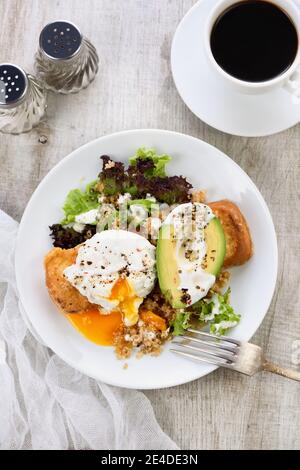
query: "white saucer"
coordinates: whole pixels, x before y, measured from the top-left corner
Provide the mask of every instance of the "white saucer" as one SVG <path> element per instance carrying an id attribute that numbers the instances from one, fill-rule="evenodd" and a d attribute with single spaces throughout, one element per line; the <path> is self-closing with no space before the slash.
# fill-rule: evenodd
<path id="1" fill-rule="evenodd" d="M 239 136 L 254 137 L 270 135 L 280 132 L 289 128 L 300 122 L 300 104 L 293 103 L 292 98 L 283 88 L 258 95 L 247 95 L 233 90 L 222 81 L 210 65 L 206 57 L 204 47 L 204 30 L 205 22 L 211 9 L 215 3 L 215 0 L 199 0 L 188 12 L 182 20 L 177 29 L 172 43 L 171 62 L 173 77 L 180 96 L 192 112 L 203 121 L 220 131 Z"/>

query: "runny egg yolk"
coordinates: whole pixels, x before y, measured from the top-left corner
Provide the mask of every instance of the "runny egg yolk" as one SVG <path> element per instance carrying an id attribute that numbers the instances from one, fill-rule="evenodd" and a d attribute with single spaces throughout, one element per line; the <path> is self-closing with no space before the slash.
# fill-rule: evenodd
<path id="1" fill-rule="evenodd" d="M 115 283 L 111 291 L 110 300 L 118 300 L 118 310 L 122 313 L 125 325 L 130 326 L 134 324 L 138 321 L 138 310 L 141 303 L 143 299 L 137 296 L 131 286 L 127 279 L 119 277 L 119 278 Z"/>
<path id="2" fill-rule="evenodd" d="M 109 346 L 113 344 L 113 337 L 115 332 L 122 324 L 122 316 L 120 312 L 115 311 L 107 315 L 102 315 L 97 307 L 78 314 L 67 314 L 66 317 L 77 330 L 87 339 L 97 344 L 105 346 Z"/>
<path id="3" fill-rule="evenodd" d="M 78 314 L 67 314 L 66 317 L 71 323 L 84 337 L 97 344 L 107 346 L 112 345 L 114 334 L 119 327 L 123 324 L 123 320 L 128 326 L 136 323 L 138 319 L 138 309 L 142 299 L 136 296 L 133 290 L 127 280 L 120 277 L 115 283 L 111 291 L 110 300 L 119 300 L 118 310 L 115 310 L 108 314 L 102 314 L 100 309 L 96 307 Z"/>

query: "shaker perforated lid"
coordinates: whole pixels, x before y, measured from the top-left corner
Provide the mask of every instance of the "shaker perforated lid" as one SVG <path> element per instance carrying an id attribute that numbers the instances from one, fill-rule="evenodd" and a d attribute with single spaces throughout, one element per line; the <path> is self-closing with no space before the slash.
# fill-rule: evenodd
<path id="1" fill-rule="evenodd" d="M 40 34 L 39 43 L 41 50 L 50 58 L 54 60 L 66 60 L 72 58 L 79 51 L 82 41 L 82 35 L 78 28 L 72 23 L 64 21 L 56 21 L 45 26 Z"/>
<path id="2" fill-rule="evenodd" d="M 25 97 L 28 86 L 28 79 L 26 73 L 19 67 L 15 65 L 5 63 L 0 65 L 0 108 L 11 108 L 17 105 L 22 102 L 24 97 Z"/>

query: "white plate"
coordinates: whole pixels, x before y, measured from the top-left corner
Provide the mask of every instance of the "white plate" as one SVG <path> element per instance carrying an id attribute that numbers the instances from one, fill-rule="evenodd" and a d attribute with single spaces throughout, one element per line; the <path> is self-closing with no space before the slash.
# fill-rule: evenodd
<path id="1" fill-rule="evenodd" d="M 277 244 L 273 223 L 267 207 L 260 193 L 248 176 L 232 160 L 215 148 L 193 137 L 173 132 L 157 130 L 133 130 L 105 136 L 83 146 L 72 153 L 53 168 L 40 184 L 32 196 L 24 213 L 19 229 L 16 253 L 16 275 L 21 301 L 36 334 L 54 351 L 70 365 L 86 374 L 109 384 L 125 387 L 145 389 L 170 387 L 196 379 L 212 371 L 215 367 L 208 365 L 200 365 L 174 355 L 168 351 L 169 345 L 159 357 L 130 358 L 128 369 L 123 370 L 123 362 L 116 359 L 112 348 L 98 346 L 84 339 L 58 311 L 49 298 L 44 280 L 43 257 L 51 247 L 48 226 L 59 221 L 62 215 L 61 208 L 66 195 L 70 189 L 81 186 L 94 179 L 100 170 L 100 155 L 107 154 L 116 159 L 126 162 L 139 146 L 155 147 L 158 152 L 170 154 L 173 158 L 169 168 L 169 174 L 183 174 L 198 188 L 206 188 L 210 200 L 229 198 L 238 204 L 248 220 L 255 247 L 255 255 L 245 266 L 232 270 L 232 302 L 237 311 L 243 315 L 240 325 L 231 332 L 233 337 L 243 340 L 249 340 L 263 320 L 269 306 L 275 286 L 277 270 Z"/>
<path id="2" fill-rule="evenodd" d="M 204 47 L 204 27 L 209 13 L 217 0 L 199 0 L 188 12 L 179 24 L 172 43 L 171 62 L 173 77 L 180 96 L 193 113 L 203 121 L 217 129 L 230 134 L 249 137 L 271 135 L 290 128 L 300 121 L 300 104 L 295 104 L 288 92 L 282 88 L 260 95 L 247 95 L 233 90 L 217 76 L 218 75 L 210 65 L 206 57 Z"/>

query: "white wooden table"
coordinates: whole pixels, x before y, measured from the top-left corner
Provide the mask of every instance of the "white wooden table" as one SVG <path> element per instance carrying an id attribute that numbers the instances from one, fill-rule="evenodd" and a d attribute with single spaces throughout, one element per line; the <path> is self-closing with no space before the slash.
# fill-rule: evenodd
<path id="1" fill-rule="evenodd" d="M 214 145 L 229 155 L 244 168 L 260 189 L 271 210 L 277 230 L 280 254 L 278 283 L 272 305 L 254 340 L 265 349 L 270 359 L 290 367 L 297 367 L 292 361 L 293 342 L 300 339 L 300 249 L 299 245 L 300 221 L 300 126 L 273 137 L 254 139 L 231 137 L 209 127 L 193 116 L 178 96 L 172 79 L 170 67 L 170 46 L 175 29 L 181 18 L 195 2 L 189 0 L 0 0 L 1 23 L 0 34 L 0 61 L 15 62 L 31 72 L 40 29 L 48 22 L 60 18 L 72 20 L 96 45 L 101 61 L 100 71 L 95 82 L 86 90 L 77 95 L 65 97 L 50 95 L 47 120 L 31 133 L 17 137 L 0 135 L 0 207 L 19 220 L 33 191 L 45 174 L 59 161 L 77 147 L 99 136 L 123 129 L 148 128 L 171 129 L 196 136 Z M 251 379 L 223 370 L 219 370 L 205 378 L 186 385 L 170 389 L 147 392 L 162 428 L 184 449 L 295 449 L 300 447 L 300 384 L 265 373 Z"/>

